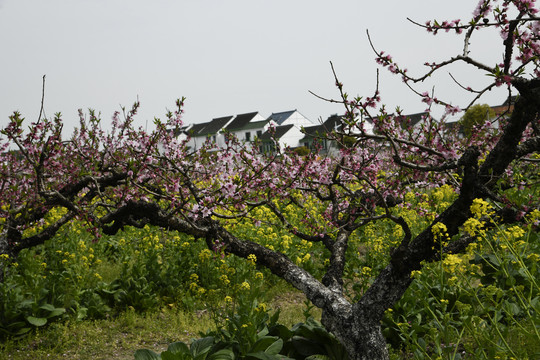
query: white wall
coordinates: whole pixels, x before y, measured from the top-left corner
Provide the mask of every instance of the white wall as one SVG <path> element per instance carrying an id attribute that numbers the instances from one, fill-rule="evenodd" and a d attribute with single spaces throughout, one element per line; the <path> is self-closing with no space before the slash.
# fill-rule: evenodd
<path id="1" fill-rule="evenodd" d="M 284 121 L 281 125 L 294 125 L 300 128 L 302 126 L 312 126 L 316 124 L 314 124 L 297 111 L 295 111 L 288 119 Z"/>
<path id="2" fill-rule="evenodd" d="M 290 130 L 285 133 L 279 140 L 279 144 L 281 148 L 288 147 L 286 146 L 292 147 L 296 147 L 300 146 L 299 140 L 303 138 L 306 135 L 301 132 L 301 128 L 296 126 L 293 126 Z"/>

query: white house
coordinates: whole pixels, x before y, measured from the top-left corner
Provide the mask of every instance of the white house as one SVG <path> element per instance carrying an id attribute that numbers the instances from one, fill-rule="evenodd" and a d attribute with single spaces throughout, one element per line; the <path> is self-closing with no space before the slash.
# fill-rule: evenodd
<path id="1" fill-rule="evenodd" d="M 312 122 L 295 109 L 296 110 L 274 113 L 268 117 L 270 127 L 266 132 L 261 135 L 262 147 L 263 151 L 274 151 L 278 144 L 280 149 L 287 147 L 293 148 L 303 145 L 299 142 L 304 136 L 302 129 L 308 126 L 313 126 Z"/>
<path id="2" fill-rule="evenodd" d="M 188 138 L 188 145 L 191 149 L 196 150 L 200 148 L 208 141 L 213 142 L 217 147 L 222 148 L 226 147 L 226 142 L 228 134 L 233 134 L 238 139 L 246 143 L 250 143 L 257 138 L 270 143 L 272 138 L 271 134 L 272 132 L 280 147 L 296 147 L 301 146 L 300 141 L 304 136 L 302 132 L 302 128 L 312 126 L 312 122 L 295 109 L 295 110 L 273 113 L 267 119 L 257 112 L 246 113 L 233 116 L 229 116 L 216 118 L 209 122 L 190 125 L 186 126 L 175 132 L 175 135 L 184 139 Z M 274 149 L 274 144 L 270 146 Z"/>
<path id="3" fill-rule="evenodd" d="M 294 125 L 295 127 L 310 126 L 314 124 L 299 112 L 295 108 L 295 110 L 281 112 L 277 113 L 273 113 L 269 116 L 267 120 L 271 121 L 277 126 L 290 125 Z"/>
<path id="4" fill-rule="evenodd" d="M 248 143 L 252 142 L 256 138 L 260 138 L 262 134 L 266 131 L 269 125 L 269 121 L 257 112 L 254 112 L 237 115 L 224 129 L 224 130 L 234 136 L 239 140 Z"/>
<path id="5" fill-rule="evenodd" d="M 190 137 L 188 144 L 194 151 L 200 148 L 204 145 L 206 141 L 211 141 L 215 143 L 218 147 L 225 147 L 225 139 L 224 135 L 221 130 L 231 122 L 234 116 L 227 116 L 225 117 L 216 118 L 209 122 L 204 123 L 194 124 L 191 127 L 188 131 L 188 134 Z"/>
<path id="6" fill-rule="evenodd" d="M 336 114 L 330 116 L 328 119 L 318 125 L 304 127 L 303 132 L 303 136 L 299 142 L 299 146 L 303 146 L 311 150 L 318 149 L 324 153 L 331 153 L 338 148 L 337 143 L 330 138 L 333 131 L 342 131 L 343 127 L 343 117 Z"/>

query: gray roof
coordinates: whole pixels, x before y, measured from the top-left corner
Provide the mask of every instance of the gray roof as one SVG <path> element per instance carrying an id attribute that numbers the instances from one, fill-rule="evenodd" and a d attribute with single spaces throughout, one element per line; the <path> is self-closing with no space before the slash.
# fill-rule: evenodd
<path id="1" fill-rule="evenodd" d="M 397 121 L 398 120 L 402 127 L 409 126 L 413 126 L 417 124 L 419 122 L 426 119 L 426 117 L 430 114 L 427 112 L 420 112 L 422 113 L 417 113 L 413 114 L 396 116 Z"/>
<path id="2" fill-rule="evenodd" d="M 189 134 L 189 130 L 191 125 L 184 125 L 186 126 L 176 127 L 178 128 L 168 130 L 174 137 L 178 137 L 181 134 Z"/>
<path id="3" fill-rule="evenodd" d="M 278 139 L 280 138 L 291 129 L 294 125 L 290 124 L 290 125 L 279 126 L 275 127 L 274 131 L 268 130 L 264 133 L 261 135 L 260 139 L 263 141 L 268 141 L 272 139 L 273 138 Z"/>
<path id="4" fill-rule="evenodd" d="M 268 120 L 262 120 L 260 121 L 250 122 L 246 124 L 246 125 L 242 128 L 246 130 L 253 129 L 261 129 L 270 121 Z"/>
<path id="5" fill-rule="evenodd" d="M 259 112 L 250 112 L 252 113 L 248 113 L 237 115 L 235 118 L 226 128 L 227 130 L 231 131 L 243 129 L 258 113 Z"/>
<path id="6" fill-rule="evenodd" d="M 188 133 L 192 136 L 199 136 L 199 132 L 200 134 L 208 124 L 209 126 L 209 122 L 205 123 L 203 123 L 193 124 L 193 125 L 188 131 Z"/>
<path id="7" fill-rule="evenodd" d="M 304 127 L 304 132 L 306 135 L 302 140 L 313 137 L 318 136 L 323 136 L 331 132 L 341 125 L 344 117 L 336 114 L 331 116 L 320 125 Z"/>
<path id="8" fill-rule="evenodd" d="M 195 124 L 192 129 L 193 129 L 192 136 L 205 136 L 215 134 L 219 132 L 234 116 L 228 116 L 226 117 L 216 118 L 209 122 L 200 124 Z M 197 126 L 197 129 L 194 128 Z"/>
<path id="9" fill-rule="evenodd" d="M 268 120 L 272 120 L 278 125 L 280 125 L 292 115 L 296 110 L 297 109 L 294 110 L 276 113 L 272 113 L 268 119 Z"/>

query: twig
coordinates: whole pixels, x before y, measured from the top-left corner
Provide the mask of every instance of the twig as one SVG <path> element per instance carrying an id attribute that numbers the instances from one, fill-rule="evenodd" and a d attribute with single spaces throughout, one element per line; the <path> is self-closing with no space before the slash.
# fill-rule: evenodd
<path id="1" fill-rule="evenodd" d="M 41 106 L 39 116 L 37 121 L 38 125 L 41 119 L 42 113 L 44 113 L 44 103 L 45 85 L 45 81 L 46 75 L 43 75 L 42 80 L 42 91 Z"/>

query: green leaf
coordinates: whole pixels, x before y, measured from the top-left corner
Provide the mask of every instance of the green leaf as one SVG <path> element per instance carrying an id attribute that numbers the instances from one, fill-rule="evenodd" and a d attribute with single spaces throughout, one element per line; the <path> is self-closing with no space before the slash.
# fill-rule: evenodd
<path id="1" fill-rule="evenodd" d="M 254 353 L 261 352 L 267 352 L 267 349 L 273 345 L 276 340 L 282 341 L 281 342 L 281 347 L 283 343 L 283 341 L 282 340 L 276 337 L 270 336 L 264 336 L 255 342 L 250 350 L 250 352 Z"/>
<path id="2" fill-rule="evenodd" d="M 313 342 L 303 337 L 299 336 L 294 336 L 291 340 L 294 348 L 299 354 L 305 357 L 315 354 L 324 352 L 322 348 Z"/>
<path id="3" fill-rule="evenodd" d="M 207 360 L 234 360 L 235 358 L 233 351 L 229 349 L 223 349 L 209 355 L 206 359 Z"/>
<path id="4" fill-rule="evenodd" d="M 88 309 L 85 307 L 81 307 L 77 309 L 77 320 L 84 320 L 82 319 L 86 318 Z"/>
<path id="5" fill-rule="evenodd" d="M 192 359 L 192 358 L 191 354 L 187 353 L 178 353 L 174 354 L 168 350 L 161 353 L 161 360 L 188 360 Z"/>
<path id="6" fill-rule="evenodd" d="M 260 337 L 264 337 L 268 335 L 269 331 L 267 326 L 265 326 L 262 330 L 258 332 L 257 336 Z"/>
<path id="7" fill-rule="evenodd" d="M 279 339 L 277 340 L 269 346 L 267 348 L 265 351 L 265 353 L 269 354 L 274 355 L 279 353 L 283 347 L 283 340 L 281 339 Z"/>
<path id="8" fill-rule="evenodd" d="M 41 306 L 40 305 L 40 309 L 46 310 L 48 311 L 52 311 L 56 308 L 52 305 L 47 303 L 48 304 L 45 304 Z"/>
<path id="9" fill-rule="evenodd" d="M 55 308 L 53 305 L 49 304 L 44 304 L 39 308 L 50 312 L 47 316 L 47 318 L 58 316 L 66 312 L 67 311 L 63 308 Z"/>
<path id="10" fill-rule="evenodd" d="M 507 301 L 505 301 L 504 306 L 506 311 L 513 316 L 516 316 L 520 314 L 521 310 L 521 308 L 515 303 Z"/>
<path id="11" fill-rule="evenodd" d="M 292 331 L 287 327 L 285 325 L 279 324 L 272 327 L 271 332 L 272 334 L 277 336 L 285 341 L 288 341 L 293 335 Z"/>
<path id="12" fill-rule="evenodd" d="M 190 347 L 191 354 L 195 360 L 203 360 L 206 358 L 206 354 L 209 352 L 212 347 L 214 343 L 214 338 L 210 336 L 211 337 L 207 337 L 199 339 L 193 342 Z"/>
<path id="13" fill-rule="evenodd" d="M 32 316 L 28 316 L 26 319 L 29 323 L 37 327 L 39 327 L 43 326 L 47 323 L 47 319 L 45 318 L 37 318 Z"/>
<path id="14" fill-rule="evenodd" d="M 269 323 L 272 324 L 277 324 L 277 323 L 279 319 L 280 313 L 280 309 L 278 309 L 271 317 L 269 320 Z"/>
<path id="15" fill-rule="evenodd" d="M 34 301 L 32 300 L 25 300 L 21 302 L 20 301 L 19 307 L 22 308 L 27 307 L 31 307 L 34 303 Z"/>
<path id="16" fill-rule="evenodd" d="M 282 355 L 278 355 L 270 354 L 263 352 L 258 352 L 256 353 L 250 353 L 246 355 L 246 359 L 250 359 L 269 360 L 279 360 L 286 359 L 286 357 Z"/>
<path id="17" fill-rule="evenodd" d="M 0 334 L 3 334 L 11 336 L 17 336 L 22 335 L 30 331 L 32 329 L 29 327 L 24 327 L 28 324 L 25 322 L 16 322 L 18 323 L 13 323 L 8 326 L 10 330 L 0 327 Z M 15 328 L 12 331 L 11 328 Z"/>
<path id="18" fill-rule="evenodd" d="M 134 357 L 135 360 L 161 360 L 161 356 L 150 350 L 146 349 L 140 349 L 135 352 Z"/>
<path id="19" fill-rule="evenodd" d="M 184 342 L 178 341 L 180 342 L 175 342 L 168 345 L 167 351 L 173 354 L 190 354 L 190 352 L 188 347 Z"/>
<path id="20" fill-rule="evenodd" d="M 326 355 L 316 354 L 317 355 L 312 355 L 308 357 L 305 358 L 305 360 L 331 360 L 331 358 L 330 357 Z"/>

